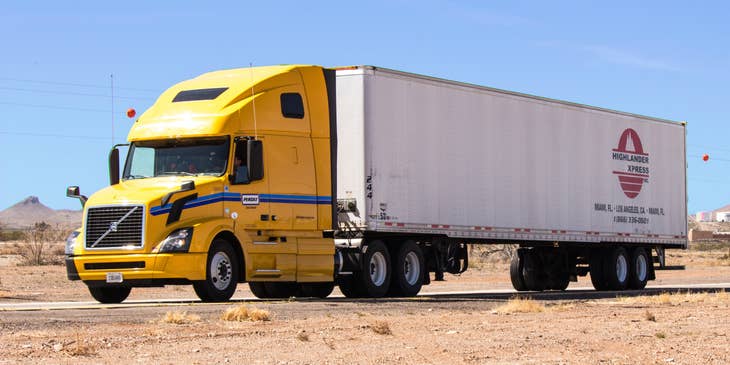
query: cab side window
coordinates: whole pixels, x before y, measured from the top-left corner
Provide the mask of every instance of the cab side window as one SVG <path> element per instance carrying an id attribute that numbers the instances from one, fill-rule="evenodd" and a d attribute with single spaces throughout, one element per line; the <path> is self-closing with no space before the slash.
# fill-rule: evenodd
<path id="1" fill-rule="evenodd" d="M 281 104 L 281 111 L 283 116 L 287 118 L 304 119 L 304 110 L 303 99 L 299 93 L 283 93 L 280 98 Z"/>

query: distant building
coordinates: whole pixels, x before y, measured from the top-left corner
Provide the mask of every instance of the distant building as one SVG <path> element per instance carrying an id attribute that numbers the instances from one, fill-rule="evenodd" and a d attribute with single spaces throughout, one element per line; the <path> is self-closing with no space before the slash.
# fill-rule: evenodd
<path id="1" fill-rule="evenodd" d="M 716 221 L 721 222 L 730 222 L 730 212 L 717 212 L 716 215 Z"/>
<path id="2" fill-rule="evenodd" d="M 699 222 L 709 222 L 713 221 L 713 216 L 712 212 L 700 212 L 696 213 L 696 221 Z"/>

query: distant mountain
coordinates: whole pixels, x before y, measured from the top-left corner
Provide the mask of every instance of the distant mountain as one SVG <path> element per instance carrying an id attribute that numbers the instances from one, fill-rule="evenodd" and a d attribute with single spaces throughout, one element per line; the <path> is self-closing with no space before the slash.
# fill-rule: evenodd
<path id="1" fill-rule="evenodd" d="M 29 227 L 38 222 L 44 222 L 53 225 L 58 225 L 64 227 L 76 227 L 80 225 L 82 217 L 82 211 L 66 210 L 55 210 L 48 207 L 41 203 L 38 197 L 34 196 L 29 196 L 18 203 L 0 212 L 0 224 L 2 227 L 16 229 L 25 228 Z"/>

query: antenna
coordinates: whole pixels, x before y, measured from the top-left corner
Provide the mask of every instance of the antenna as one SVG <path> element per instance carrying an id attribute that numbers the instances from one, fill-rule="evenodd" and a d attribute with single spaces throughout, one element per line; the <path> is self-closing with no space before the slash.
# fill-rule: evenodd
<path id="1" fill-rule="evenodd" d="M 257 125 L 256 114 L 255 101 L 254 84 L 253 67 L 251 62 L 249 65 L 251 82 L 252 82 L 251 88 L 252 98 L 253 117 L 254 125 L 254 135 L 255 139 L 259 139 L 257 137 Z"/>
<path id="2" fill-rule="evenodd" d="M 110 75 L 111 85 L 111 137 L 112 145 L 114 145 L 114 93 L 114 81 L 113 74 Z"/>

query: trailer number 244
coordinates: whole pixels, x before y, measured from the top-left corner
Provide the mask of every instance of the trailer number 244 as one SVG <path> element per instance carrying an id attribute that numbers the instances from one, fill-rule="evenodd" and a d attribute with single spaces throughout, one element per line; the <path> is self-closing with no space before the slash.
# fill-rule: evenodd
<path id="1" fill-rule="evenodd" d="M 372 199 L 373 195 L 372 179 L 372 175 L 370 175 L 366 177 L 366 187 L 365 185 L 366 192 L 366 196 L 368 199 Z"/>

